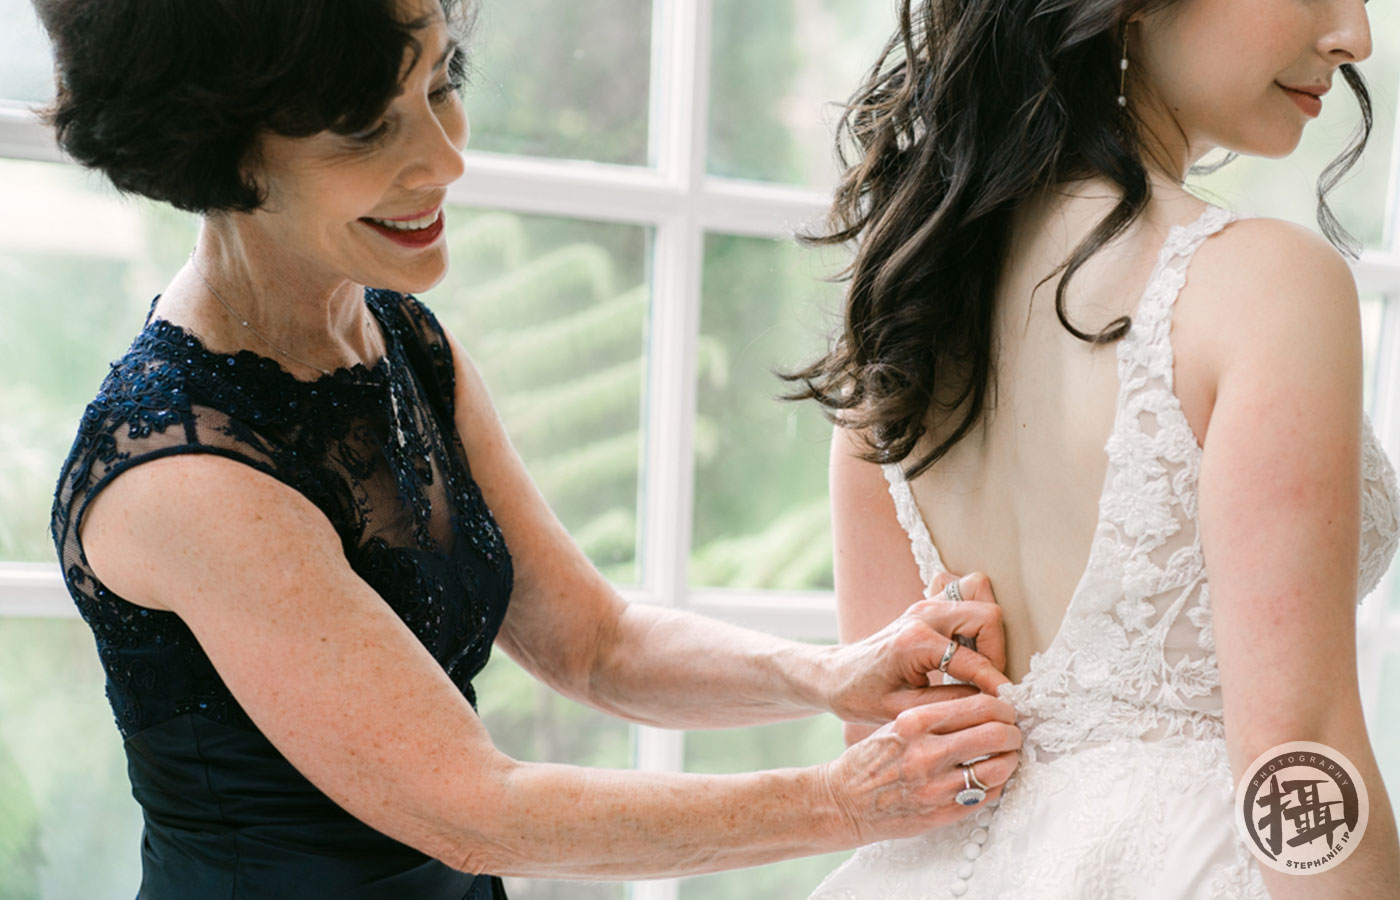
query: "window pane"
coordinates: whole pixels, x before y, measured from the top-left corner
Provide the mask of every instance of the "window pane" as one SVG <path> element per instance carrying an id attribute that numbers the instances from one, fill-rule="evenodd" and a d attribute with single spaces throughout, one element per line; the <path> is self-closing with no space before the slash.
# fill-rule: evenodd
<path id="1" fill-rule="evenodd" d="M 708 171 L 716 175 L 822 186 L 834 180 L 834 127 L 840 112 L 831 103 L 843 103 L 855 89 L 895 26 L 891 5 L 858 0 L 714 0 Z"/>
<path id="2" fill-rule="evenodd" d="M 1400 314 L 1400 308 L 1392 308 L 1387 312 L 1386 305 L 1395 303 L 1396 299 L 1374 294 L 1364 294 L 1361 299 L 1363 342 L 1365 405 L 1373 420 L 1379 415 L 1377 404 L 1389 394 L 1388 401 L 1393 404 L 1398 400 L 1393 396 L 1395 387 L 1377 384 L 1377 361 L 1382 352 L 1388 355 L 1400 352 L 1400 347 L 1381 347 L 1382 329 L 1386 315 Z M 1390 579 L 1382 581 L 1377 591 L 1383 592 L 1389 584 L 1388 606 L 1400 614 L 1400 577 L 1395 577 L 1394 567 L 1400 566 L 1399 558 L 1391 562 L 1392 570 Z M 1400 465 L 1400 461 L 1392 454 L 1392 463 Z M 1377 598 L 1384 597 L 1383 593 L 1377 593 Z"/>
<path id="3" fill-rule="evenodd" d="M 422 297 L 461 338 L 483 370 L 518 449 L 563 521 L 607 576 L 621 582 L 636 581 L 638 501 L 650 233 L 645 228 L 465 211 L 449 220 L 453 267 L 444 285 Z M 111 360 L 120 357 L 141 326 L 152 297 L 182 263 L 195 238 L 196 219 L 155 203 L 116 201 L 100 179 L 72 167 L 44 163 L 0 162 L 0 187 L 15 214 L 0 220 L 0 272 L 9 288 L 0 297 L 0 317 L 15 334 L 25 335 L 0 360 L 0 556 L 0 560 L 51 561 L 54 557 L 47 526 L 55 482 L 85 404 L 90 401 Z"/>
<path id="4" fill-rule="evenodd" d="M 56 557 L 46 529 L 60 465 L 70 448 L 81 414 L 108 370 L 108 362 L 120 357 L 141 328 L 151 300 L 194 244 L 194 218 L 151 203 L 116 201 L 98 178 L 69 165 L 0 161 L 0 191 L 5 197 L 7 215 L 0 219 L 0 275 L 7 288 L 0 295 L 0 319 L 14 339 L 0 361 L 0 560 L 51 561 Z"/>
<path id="5" fill-rule="evenodd" d="M 131 900 L 139 886 L 141 813 L 131 794 L 120 737 L 103 690 L 104 679 L 89 628 L 79 620 L 0 619 L 0 874 L 0 896 L 22 900 L 66 900 L 79 897 L 94 900 Z"/>
<path id="6" fill-rule="evenodd" d="M 1225 205 L 1263 215 L 1288 219 L 1317 230 L 1317 179 L 1328 164 L 1349 146 L 1353 131 L 1360 127 L 1362 114 L 1340 72 L 1334 77 L 1332 91 L 1325 97 L 1322 115 L 1305 127 L 1299 149 L 1282 160 L 1241 157 L 1214 175 L 1189 177 L 1187 182 L 1207 189 L 1202 196 Z M 1386 196 L 1396 127 L 1397 93 L 1400 88 L 1400 4 L 1368 4 L 1374 49 L 1373 55 L 1358 65 L 1369 86 L 1374 112 L 1374 130 L 1364 156 L 1342 184 L 1329 193 L 1327 202 L 1342 225 L 1359 240 L 1374 248 L 1382 247 Z M 1224 159 L 1222 151 L 1215 151 L 1202 160 L 1207 163 Z"/>
<path id="7" fill-rule="evenodd" d="M 479 20 L 473 40 L 473 81 L 466 100 L 473 127 L 472 148 L 494 152 L 592 160 L 602 162 L 643 165 L 649 162 L 648 133 L 652 0 L 596 0 L 587 4 L 558 0 L 511 0 L 479 4 Z"/>
<path id="8" fill-rule="evenodd" d="M 686 736 L 685 771 L 709 773 L 733 773 L 825 763 L 839 755 L 844 747 L 840 723 L 832 716 L 817 717 L 755 728 L 719 731 L 690 732 Z M 792 860 L 770 865 L 688 879 L 681 882 L 680 900 L 805 900 L 818 883 L 850 855 L 850 851 Z"/>
<path id="9" fill-rule="evenodd" d="M 32 0 L 0 0 L 0 99 L 40 102 L 50 100 L 54 94 L 50 46 L 36 17 Z"/>
<path id="10" fill-rule="evenodd" d="M 1365 407 L 1371 416 L 1375 418 L 1376 367 L 1381 349 L 1381 332 L 1385 309 L 1385 297 L 1377 294 L 1362 294 L 1361 299 L 1361 314 L 1363 333 L 1363 350 Z M 1400 352 L 1400 348 L 1387 348 L 1387 353 Z"/>
<path id="11" fill-rule="evenodd" d="M 641 227 L 458 209 L 449 216 L 448 239 L 453 266 L 445 283 L 422 297 L 465 346 L 484 377 L 513 442 L 554 511 L 595 563 L 615 582 L 636 582 L 639 482 L 644 445 L 641 426 L 646 369 L 645 336 L 649 299 L 650 230 Z"/>
<path id="12" fill-rule="evenodd" d="M 1376 717 L 1367 720 L 1367 728 L 1388 795 L 1393 798 L 1400 794 L 1400 652 L 1386 653 L 1382 666 L 1379 700 Z"/>
<path id="13" fill-rule="evenodd" d="M 826 475 L 831 428 L 814 402 L 782 402 L 774 396 L 788 389 L 772 370 L 796 368 L 814 359 L 831 324 L 826 312 L 836 312 L 840 288 L 821 281 L 820 255 L 784 241 L 713 235 L 706 238 L 699 361 L 698 414 L 695 429 L 695 503 L 691 579 L 696 586 L 817 590 L 831 587 L 831 547 Z"/>
<path id="14" fill-rule="evenodd" d="M 614 769 L 631 767 L 636 730 L 624 721 L 604 715 L 563 698 L 533 679 L 498 649 L 475 683 L 479 696 L 479 711 L 495 745 L 508 755 L 520 761 L 560 763 Z M 591 884 L 569 881 L 507 879 L 507 890 L 512 900 L 624 900 L 626 885 L 617 882 Z"/>

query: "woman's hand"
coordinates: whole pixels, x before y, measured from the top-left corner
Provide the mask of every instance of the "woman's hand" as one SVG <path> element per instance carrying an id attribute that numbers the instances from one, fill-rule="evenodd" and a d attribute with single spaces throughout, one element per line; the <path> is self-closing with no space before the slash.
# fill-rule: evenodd
<path id="1" fill-rule="evenodd" d="M 1002 616 L 986 576 L 978 572 L 959 578 L 962 603 L 939 598 L 915 602 L 901 616 L 867 638 L 830 648 L 829 708 L 844 721 L 854 723 L 886 723 L 908 710 L 933 701 L 947 701 L 981 692 L 996 696 L 999 685 L 1010 682 L 1005 676 L 1005 644 Z M 971 639 L 977 649 L 958 645 L 947 667 L 949 674 L 971 685 L 942 685 L 938 665 L 953 635 Z M 933 584 L 939 591 L 955 578 L 942 574 Z"/>
<path id="2" fill-rule="evenodd" d="M 1003 786 L 1019 764 L 1022 739 L 1011 705 L 993 696 L 981 693 L 907 710 L 825 766 L 830 791 L 844 813 L 848 827 L 860 843 L 914 835 L 954 823 L 1002 794 Z M 966 786 L 960 764 L 984 756 L 990 757 L 974 763 L 974 774 L 988 787 L 986 799 L 975 806 L 961 806 L 954 797 Z"/>

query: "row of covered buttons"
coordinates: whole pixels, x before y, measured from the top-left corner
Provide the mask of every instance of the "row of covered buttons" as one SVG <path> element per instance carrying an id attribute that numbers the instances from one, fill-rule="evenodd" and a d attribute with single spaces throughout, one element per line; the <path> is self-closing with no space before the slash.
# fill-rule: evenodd
<path id="1" fill-rule="evenodd" d="M 962 897 L 968 891 L 968 882 L 974 871 L 973 861 L 980 857 L 982 849 L 988 838 L 988 827 L 992 819 L 992 810 L 1000 804 L 999 798 L 988 802 L 986 806 L 975 814 L 974 820 L 977 826 L 972 832 L 964 846 L 963 851 L 967 861 L 961 864 L 950 887 L 950 894 L 955 897 Z"/>

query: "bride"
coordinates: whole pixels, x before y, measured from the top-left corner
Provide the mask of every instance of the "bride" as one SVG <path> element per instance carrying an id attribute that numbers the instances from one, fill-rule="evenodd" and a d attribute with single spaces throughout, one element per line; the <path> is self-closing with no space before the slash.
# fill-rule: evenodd
<path id="1" fill-rule="evenodd" d="M 1376 586 L 1398 544 L 1396 479 L 1363 414 L 1358 290 L 1343 257 L 1309 229 L 1201 202 L 1182 185 L 1193 164 L 1214 147 L 1270 158 L 1290 154 L 1338 74 L 1360 97 L 1369 134 L 1370 104 L 1355 64 L 1372 50 L 1363 0 L 903 0 L 899 30 L 848 108 L 842 130 L 861 153 L 844 175 L 823 244 L 856 243 L 843 328 L 828 355 L 790 377 L 837 422 L 831 467 L 841 639 L 857 640 L 893 620 L 910 591 L 932 587 L 946 569 L 989 573 L 1004 614 L 1008 683 L 997 694 L 1015 707 L 1025 737 L 1021 764 L 1001 794 L 943 830 L 865 847 L 821 884 L 813 900 L 968 898 L 1223 898 L 1378 897 L 1400 883 L 1395 818 L 1367 735 L 1356 677 L 1355 603 Z M 1288 741 L 1321 742 L 1354 763 L 1370 799 L 1367 830 L 1340 865 L 1308 875 L 1279 872 L 1255 858 L 1235 824 L 1235 790 L 1255 757 Z M 1322 194 L 1360 154 L 1359 144 L 1323 176 Z M 1319 197 L 1323 229 L 1334 242 L 1346 238 Z M 848 725 L 851 743 L 869 730 Z"/>

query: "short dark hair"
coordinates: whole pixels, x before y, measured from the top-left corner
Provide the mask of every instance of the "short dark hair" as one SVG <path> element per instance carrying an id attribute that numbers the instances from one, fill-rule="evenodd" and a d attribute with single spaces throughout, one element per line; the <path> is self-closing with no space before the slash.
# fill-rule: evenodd
<path id="1" fill-rule="evenodd" d="M 33 0 L 54 46 L 56 100 L 42 112 L 64 151 L 82 165 L 103 172 L 120 191 L 142 195 L 193 212 L 253 211 L 265 202 L 264 190 L 241 171 L 262 132 L 302 138 L 325 130 L 351 135 L 371 127 L 398 93 L 406 52 L 415 61 L 422 48 L 414 33 L 428 21 L 401 21 L 395 0 Z M 474 0 L 438 0 L 458 46 L 448 65 L 449 76 L 459 88 L 466 78 L 465 48 L 474 11 Z"/>

